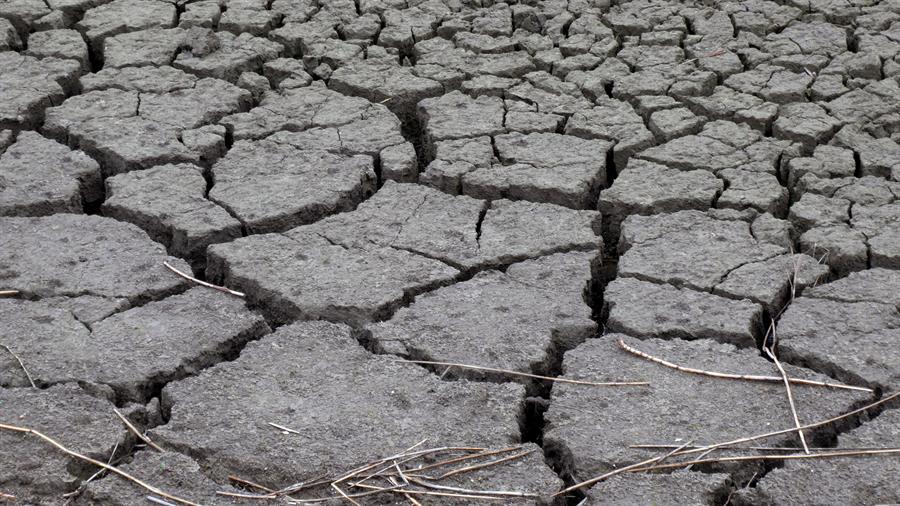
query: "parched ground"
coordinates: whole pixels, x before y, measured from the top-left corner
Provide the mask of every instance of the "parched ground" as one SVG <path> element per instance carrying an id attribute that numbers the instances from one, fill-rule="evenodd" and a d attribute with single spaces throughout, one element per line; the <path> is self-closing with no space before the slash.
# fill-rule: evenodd
<path id="1" fill-rule="evenodd" d="M 801 425 L 836 417 L 900 390 L 900 3 L 889 0 L 666 1 L 556 0 L 0 0 L 0 504 L 177 504 L 160 490 L 196 504 L 282 504 L 319 498 L 332 504 L 862 505 L 900 503 L 900 455 L 804 459 L 796 431 L 690 459 L 770 455 L 766 461 L 740 460 L 677 467 L 689 457 L 671 456 L 659 473 L 621 473 L 564 494 L 566 487 L 667 453 L 795 427 L 788 396 L 766 347 L 773 347 L 791 378 L 857 387 L 840 389 L 794 383 L 791 389 Z M 814 453 L 900 447 L 900 402 L 803 432 Z M 75 453 L 114 465 L 159 490 L 145 490 L 14 427 L 37 430 Z M 691 374 L 683 369 L 775 377 L 758 383 Z M 163 264 L 242 293 L 243 297 L 195 285 Z M 293 486 L 293 493 L 247 500 L 236 495 L 261 495 Z M 620 381 L 647 382 L 628 386 L 584 385 Z"/>

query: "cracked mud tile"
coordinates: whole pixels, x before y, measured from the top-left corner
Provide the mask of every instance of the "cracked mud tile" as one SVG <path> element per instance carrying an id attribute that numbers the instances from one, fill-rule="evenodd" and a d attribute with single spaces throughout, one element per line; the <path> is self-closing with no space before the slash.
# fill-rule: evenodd
<path id="1" fill-rule="evenodd" d="M 784 467 L 775 469 L 762 478 L 754 488 L 743 489 L 735 496 L 736 504 L 788 504 L 808 506 L 823 504 L 823 500 L 829 504 L 888 504 L 900 501 L 900 487 L 895 478 L 900 471 L 900 461 L 893 455 L 857 457 L 785 462 Z M 859 427 L 838 436 L 838 444 L 834 451 L 851 450 L 858 448 L 896 448 L 900 443 L 900 410 L 895 409 L 887 411 Z"/>
<path id="2" fill-rule="evenodd" d="M 224 209 L 205 198 L 207 184 L 200 167 L 189 164 L 173 165 L 169 164 L 142 171 L 136 171 L 111 177 L 106 180 L 107 198 L 102 207 L 104 215 L 118 220 L 132 223 L 142 228 L 156 241 L 164 244 L 172 254 L 187 259 L 194 265 L 204 265 L 206 246 L 214 243 L 227 242 L 241 236 L 241 223 Z"/>
<path id="3" fill-rule="evenodd" d="M 682 366 L 735 374 L 777 375 L 777 369 L 754 349 L 741 349 L 707 340 L 690 341 L 649 339 L 640 340 L 619 334 L 610 334 L 601 338 L 589 340 L 565 355 L 563 366 L 564 378 L 598 381 L 635 380 L 650 381 L 649 387 L 622 389 L 587 388 L 561 383 L 554 386 L 551 405 L 545 416 L 549 425 L 544 437 L 544 444 L 561 466 L 572 474 L 585 479 L 624 465 L 648 459 L 660 453 L 627 447 L 633 444 L 668 444 L 691 440 L 698 445 L 710 444 L 793 426 L 783 384 L 728 380 L 684 373 L 630 354 L 615 344 L 618 339 L 646 353 Z M 796 385 L 792 389 L 801 420 L 810 422 L 838 415 L 868 398 L 864 393 Z M 785 366 L 791 377 L 825 381 L 830 379 L 799 367 Z M 767 440 L 764 444 L 778 446 L 794 442 L 791 436 Z"/>
<path id="4" fill-rule="evenodd" d="M 0 157 L 0 215 L 11 216 L 43 216 L 62 212 L 82 213 L 83 203 L 91 205 L 102 199 L 103 191 L 99 164 L 80 151 L 73 151 L 65 146 L 45 138 L 35 132 L 23 131 L 18 134 L 15 141 Z"/>
<path id="5" fill-rule="evenodd" d="M 721 220 L 699 211 L 682 211 L 674 213 L 649 216 L 632 215 L 623 222 L 619 248 L 621 255 L 618 266 L 618 275 L 710 292 L 734 271 L 745 265 L 770 259 L 788 252 L 783 247 L 757 240 L 752 236 L 748 222 L 734 220 Z M 768 277 L 767 272 L 759 273 Z"/>
<path id="6" fill-rule="evenodd" d="M 762 328 L 762 308 L 748 300 L 734 300 L 686 288 L 680 289 L 670 285 L 652 283 L 630 278 L 619 278 L 608 284 L 604 296 L 604 314 L 608 315 L 605 327 L 607 331 L 621 333 L 643 338 L 711 339 L 741 347 L 754 347 L 761 336 Z"/>
<path id="7" fill-rule="evenodd" d="M 585 291 L 591 280 L 591 263 L 598 257 L 595 252 L 558 254 L 514 264 L 505 272 L 489 271 L 476 275 L 473 279 L 435 290 L 418 298 L 408 307 L 401 309 L 388 321 L 369 326 L 371 340 L 377 349 L 415 359 L 454 362 L 547 375 L 560 353 L 595 335 L 598 326 L 591 319 L 591 309 L 584 301 Z M 509 381 L 517 378 L 474 371 L 460 370 L 454 374 L 470 378 Z"/>
<path id="8" fill-rule="evenodd" d="M 808 365 L 842 380 L 882 388 L 889 391 L 900 387 L 900 366 L 893 351 L 900 336 L 900 317 L 896 305 L 900 300 L 900 278 L 895 270 L 873 269 L 852 274 L 845 278 L 810 290 L 787 308 L 778 325 L 779 347 L 785 360 Z"/>
<path id="9" fill-rule="evenodd" d="M 40 125 L 46 108 L 62 103 L 66 96 L 74 90 L 81 67 L 76 61 L 53 58 L 38 59 L 8 51 L 0 53 L 0 68 L 6 69 L 0 77 L 0 128 L 21 129 L 35 128 Z"/>
<path id="10" fill-rule="evenodd" d="M 195 287 L 184 293 L 124 311 L 88 325 L 80 324 L 72 314 L 51 303 L 14 300 L 0 300 L 0 312 L 19 338 L 7 344 L 24 362 L 36 383 L 43 385 L 65 382 L 110 385 L 121 400 L 143 402 L 161 385 L 171 380 L 187 376 L 226 358 L 246 343 L 270 332 L 262 317 L 246 309 L 241 299 L 201 287 Z M 8 359 L 0 359 L 0 384 L 23 386 L 22 375 L 17 369 L 18 364 Z"/>
<path id="11" fill-rule="evenodd" d="M 75 26 L 86 38 L 95 52 L 101 53 L 106 39 L 114 35 L 155 27 L 173 27 L 177 20 L 176 7 L 174 3 L 161 0 L 113 0 L 87 10 L 82 18 Z"/>
<path id="12" fill-rule="evenodd" d="M 614 244 L 619 238 L 621 223 L 629 216 L 634 214 L 645 215 L 668 213 L 689 209 L 705 210 L 713 207 L 717 197 L 724 190 L 724 182 L 706 170 L 684 170 L 672 169 L 646 160 L 632 159 L 609 188 L 600 191 L 599 209 L 603 216 L 604 238 L 609 244 Z"/>
<path id="13" fill-rule="evenodd" d="M 321 150 L 308 150 L 268 140 L 258 141 L 238 141 L 226 155 L 214 165 L 211 172 L 214 184 L 209 194 L 210 200 L 225 208 L 243 224 L 250 233 L 278 232 L 316 221 L 327 215 L 350 210 L 375 191 L 376 179 L 373 158 L 364 155 L 348 156 Z"/>
<path id="14" fill-rule="evenodd" d="M 620 474 L 595 485 L 588 493 L 588 505 L 630 506 L 636 504 L 699 506 L 724 502 L 732 479 L 727 474 L 684 471 L 678 471 L 670 474 Z"/>
<path id="15" fill-rule="evenodd" d="M 185 455 L 175 452 L 160 453 L 148 450 L 136 453 L 130 461 L 117 467 L 135 477 L 168 493 L 193 502 L 217 506 L 224 505 L 240 505 L 259 504 L 259 500 L 230 498 L 215 494 L 220 491 L 238 494 L 247 493 L 225 484 L 216 483 L 206 476 L 198 463 Z M 79 505 L 107 504 L 113 506 L 127 506 L 147 502 L 147 490 L 116 476 L 109 476 L 88 484 L 82 493 L 73 500 L 72 504 Z"/>
<path id="16" fill-rule="evenodd" d="M 68 214 L 59 214 L 48 217 L 22 218 L 14 217 L 0 218 L 0 275 L 5 285 L 18 290 L 27 298 L 92 295 L 107 298 L 124 298 L 133 304 L 162 297 L 182 290 L 188 286 L 186 281 L 174 275 L 163 266 L 163 261 L 167 261 L 180 270 L 190 269 L 184 261 L 167 255 L 163 246 L 151 240 L 144 231 L 133 225 L 102 217 Z"/>
<path id="17" fill-rule="evenodd" d="M 131 437 L 114 413 L 112 403 L 90 396 L 75 385 L 58 385 L 45 390 L 26 388 L 0 388 L 0 423 L 34 429 L 58 441 L 68 448 L 87 456 L 106 462 L 115 448 L 122 452 L 126 452 Z M 29 504 L 49 504 L 59 502 L 62 494 L 75 490 L 79 483 L 95 472 L 94 466 L 67 456 L 36 436 L 0 430 L 0 491 L 16 496 L 16 500 Z"/>
<path id="18" fill-rule="evenodd" d="M 470 446 L 503 447 L 518 443 L 519 429 L 516 418 L 524 388 L 513 384 L 445 382 L 420 367 L 398 363 L 392 358 L 368 354 L 351 336 L 349 327 L 323 322 L 303 322 L 280 328 L 277 332 L 247 346 L 236 361 L 216 366 L 194 378 L 172 383 L 163 390 L 163 407 L 172 414 L 168 424 L 152 430 L 150 436 L 193 457 L 217 481 L 233 473 L 275 489 L 322 474 L 332 476 L 379 457 L 392 455 L 427 437 L 426 446 Z M 562 484 L 537 451 L 526 458 L 448 481 L 450 485 L 481 489 L 513 489 L 549 497 Z M 267 425 L 269 421 L 300 432 L 286 434 Z"/>
<path id="19" fill-rule="evenodd" d="M 766 137 L 745 125 L 720 120 L 707 123 L 700 133 L 674 139 L 664 144 L 648 148 L 638 153 L 637 157 L 670 167 L 684 170 L 703 169 L 715 173 L 728 168 L 776 174 L 781 155 L 792 148 L 789 140 L 777 140 Z"/>
<path id="20" fill-rule="evenodd" d="M 451 196 L 423 186 L 389 182 L 374 196 L 362 204 L 353 212 L 336 215 L 306 227 L 300 227 L 285 234 L 298 239 L 314 232 L 338 244 L 352 248 L 391 247 L 445 262 L 462 271 L 502 266 L 517 261 L 563 251 L 588 251 L 597 249 L 602 243 L 595 230 L 599 228 L 600 214 L 594 211 L 579 211 L 548 204 L 503 200 L 488 202 L 465 196 Z"/>
<path id="21" fill-rule="evenodd" d="M 82 149 L 99 162 L 106 176 L 167 163 L 199 163 L 207 152 L 202 147 L 191 145 L 189 141 L 190 132 L 216 121 L 226 115 L 249 108 L 250 93 L 226 82 L 214 79 L 200 79 L 191 88 L 175 90 L 159 94 L 113 89 L 94 91 L 71 98 L 59 106 L 49 109 L 42 132 L 74 148 Z"/>

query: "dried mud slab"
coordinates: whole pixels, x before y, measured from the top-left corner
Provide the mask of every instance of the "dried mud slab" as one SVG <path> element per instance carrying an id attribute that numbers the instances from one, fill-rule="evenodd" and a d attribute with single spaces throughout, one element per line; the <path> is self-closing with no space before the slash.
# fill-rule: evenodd
<path id="1" fill-rule="evenodd" d="M 681 372 L 633 355 L 615 344 L 619 339 L 636 349 L 682 366 L 734 374 L 777 375 L 778 370 L 755 350 L 741 349 L 707 340 L 687 341 L 639 340 L 619 334 L 609 334 L 601 338 L 590 340 L 566 354 L 563 369 L 565 378 L 596 381 L 637 380 L 650 381 L 650 386 L 613 389 L 590 388 L 560 383 L 554 386 L 551 405 L 545 416 L 549 425 L 544 437 L 545 447 L 568 472 L 585 479 L 624 465 L 651 458 L 655 453 L 628 447 L 634 444 L 667 444 L 690 441 L 698 445 L 710 444 L 794 426 L 782 384 L 720 379 Z M 796 385 L 793 389 L 797 409 L 803 421 L 811 422 L 837 415 L 866 400 L 867 396 L 861 392 L 839 391 L 818 387 Z M 786 366 L 789 376 L 824 381 L 829 378 L 798 367 Z M 789 436 L 764 441 L 760 444 L 777 446 L 794 440 Z"/>
<path id="2" fill-rule="evenodd" d="M 596 333 L 597 325 L 590 319 L 591 309 L 585 302 L 585 295 L 591 280 L 591 264 L 597 253 L 568 253 L 552 255 L 514 264 L 505 272 L 489 271 L 476 275 L 473 279 L 435 290 L 418 298 L 409 307 L 400 309 L 391 320 L 368 327 L 373 345 L 382 351 L 424 360 L 464 363 L 529 373 L 546 374 L 564 350 L 569 349 Z M 461 370 L 456 375 L 476 378 L 493 377 L 490 373 Z"/>
<path id="3" fill-rule="evenodd" d="M 551 205 L 500 201 L 487 210 L 487 202 L 463 196 L 452 196 L 417 185 L 390 183 L 353 212 L 336 215 L 310 225 L 298 227 L 285 233 L 253 236 L 210 247 L 208 276 L 247 293 L 251 300 L 265 308 L 267 314 L 279 321 L 289 321 L 299 318 L 317 318 L 354 323 L 384 319 L 417 294 L 452 282 L 464 273 L 564 251 L 591 251 L 602 244 L 592 228 L 598 213 L 587 211 L 576 211 Z"/>
<path id="4" fill-rule="evenodd" d="M 273 487 L 281 487 L 319 475 L 337 475 L 372 459 L 395 454 L 427 437 L 429 445 L 506 447 L 518 442 L 516 414 L 523 391 L 522 386 L 443 381 L 423 369 L 365 352 L 351 336 L 349 327 L 322 322 L 306 322 L 283 327 L 270 336 L 249 345 L 237 360 L 211 368 L 198 376 L 168 385 L 163 392 L 163 406 L 171 415 L 168 425 L 152 430 L 152 437 L 189 455 L 201 464 L 213 479 L 221 480 L 231 473 Z M 559 489 L 560 481 L 536 453 L 529 458 L 461 480 L 470 488 L 506 487 L 547 497 Z M 285 433 L 270 426 L 269 421 L 295 430 L 300 434 Z"/>
<path id="5" fill-rule="evenodd" d="M 193 374 L 230 356 L 247 342 L 268 333 L 269 329 L 262 317 L 246 309 L 239 298 L 202 287 L 196 287 L 184 293 L 124 311 L 88 325 L 83 324 L 70 312 L 54 304 L 16 300 L 0 300 L 0 313 L 20 338 L 7 345 L 25 362 L 34 381 L 41 385 L 71 382 L 100 384 L 112 387 L 120 400 L 145 402 L 159 386 L 175 379 Z M 16 361 L 5 358 L 0 361 L 0 385 L 28 386 Z"/>
<path id="6" fill-rule="evenodd" d="M 786 462 L 783 468 L 775 469 L 760 480 L 755 489 L 744 489 L 739 492 L 740 504 L 755 504 L 766 503 L 808 505 L 819 504 L 822 496 L 839 503 L 886 504 L 900 500 L 900 488 L 893 478 L 900 469 L 897 459 L 890 456 L 872 456 L 870 457 L 844 458 Z M 865 423 L 860 427 L 838 436 L 838 444 L 834 451 L 849 450 L 868 447 L 877 448 L 896 447 L 900 438 L 900 411 L 894 409 L 883 413 L 875 419 Z"/>
<path id="7" fill-rule="evenodd" d="M 127 431 L 113 411 L 114 407 L 110 402 L 89 395 L 75 385 L 58 385 L 45 390 L 26 388 L 0 388 L 0 423 L 36 430 L 58 441 L 67 448 L 92 458 L 106 462 L 120 445 L 123 451 L 130 440 Z M 0 486 L 4 492 L 15 496 L 17 501 L 36 504 L 57 502 L 62 494 L 75 490 L 80 482 L 96 471 L 94 466 L 67 456 L 34 435 L 0 430 Z"/>

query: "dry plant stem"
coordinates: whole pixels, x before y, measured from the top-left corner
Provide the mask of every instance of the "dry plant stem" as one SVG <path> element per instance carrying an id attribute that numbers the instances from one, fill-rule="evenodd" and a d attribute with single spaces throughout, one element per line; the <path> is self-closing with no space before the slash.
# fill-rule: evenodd
<path id="1" fill-rule="evenodd" d="M 463 494 L 433 491 L 402 489 L 402 490 L 387 488 L 376 487 L 371 485 L 360 485 L 361 488 L 373 489 L 377 489 L 378 492 L 386 492 L 406 494 L 435 496 L 460 498 L 469 499 L 498 500 L 503 500 L 503 497 L 486 495 Z"/>
<path id="2" fill-rule="evenodd" d="M 425 466 L 421 466 L 413 469 L 408 469 L 409 472 L 418 472 L 432 469 L 459 462 L 506 453 L 514 451 L 521 450 L 522 446 L 516 446 L 497 450 L 489 451 L 450 459 Z"/>
<path id="3" fill-rule="evenodd" d="M 4 344 L 0 344 L 0 347 L 4 348 L 8 353 L 14 357 L 25 374 L 32 388 L 37 388 L 37 387 L 32 377 L 29 372 L 26 368 L 23 362 L 8 346 Z"/>
<path id="4" fill-rule="evenodd" d="M 0 290 L 0 297 L 9 296 L 14 296 L 19 294 L 20 292 L 17 290 Z"/>
<path id="5" fill-rule="evenodd" d="M 57 441 L 38 431 L 28 428 L 4 424 L 0 424 L 0 430 L 4 430 L 34 435 L 47 442 L 68 455 L 90 463 L 114 473 L 128 480 L 157 495 L 180 503 L 189 506 L 200 506 L 195 503 L 167 493 L 115 467 L 76 452 L 67 448 Z"/>
<path id="6" fill-rule="evenodd" d="M 271 422 L 267 422 L 267 424 L 280 430 L 291 433 L 300 435 L 302 434 L 298 431 Z"/>
<path id="7" fill-rule="evenodd" d="M 147 437 L 139 432 L 135 426 L 117 409 L 113 408 L 114 412 L 132 433 L 149 446 L 161 453 L 165 452 L 163 449 L 153 442 Z"/>
<path id="8" fill-rule="evenodd" d="M 526 451 L 516 454 L 495 460 L 464 467 L 449 471 L 435 478 L 435 480 L 442 480 L 456 475 L 465 473 L 492 466 L 506 462 L 518 459 L 533 453 L 533 450 Z"/>
<path id="9" fill-rule="evenodd" d="M 674 455 L 685 455 L 708 452 L 708 451 L 781 435 L 792 433 L 796 431 L 817 428 L 847 418 L 884 404 L 900 397 L 900 390 L 869 404 L 838 416 L 825 420 L 797 427 L 736 439 L 720 443 L 680 451 Z M 573 485 L 562 490 L 554 495 L 556 496 L 589 486 L 626 471 L 652 464 L 658 458 L 653 458 L 621 468 Z"/>
<path id="10" fill-rule="evenodd" d="M 629 472 L 640 472 L 665 469 L 678 468 L 695 465 L 728 462 L 757 461 L 764 460 L 795 460 L 849 457 L 874 456 L 881 455 L 895 455 L 900 454 L 900 448 L 884 448 L 880 449 L 859 451 L 840 451 L 805 454 L 756 455 L 712 458 L 657 465 L 651 465 L 644 467 L 630 469 Z"/>
<path id="11" fill-rule="evenodd" d="M 62 497 L 67 498 L 74 497 L 80 495 L 84 490 L 88 484 L 97 478 L 101 475 L 107 471 L 104 469 L 100 469 L 79 485 L 77 489 L 71 492 L 62 495 Z M 112 465 L 116 452 L 118 449 L 118 441 L 114 446 L 109 458 L 107 464 Z"/>
<path id="12" fill-rule="evenodd" d="M 777 451 L 787 451 L 794 452 L 804 450 L 800 447 L 776 447 L 754 446 L 724 446 L 717 449 L 723 449 L 746 451 L 766 451 L 770 452 Z M 633 445 L 629 445 L 629 448 L 642 449 L 665 449 L 682 448 L 678 445 L 670 444 L 637 444 Z M 843 447 L 844 450 L 876 450 L 881 448 L 869 447 Z M 834 449 L 829 447 L 810 447 L 810 451 L 828 451 Z M 690 449 L 701 447 L 688 445 L 684 447 Z"/>
<path id="13" fill-rule="evenodd" d="M 361 506 L 358 502 L 351 498 L 339 487 L 337 482 L 332 482 L 331 487 L 335 489 L 340 495 L 341 496 L 352 504 L 356 506 Z"/>
<path id="14" fill-rule="evenodd" d="M 490 496 L 513 497 L 538 497 L 538 495 L 524 492 L 512 491 L 492 491 L 476 490 L 454 487 L 446 486 L 430 483 L 426 481 L 410 477 L 410 481 L 423 487 L 437 490 L 454 492 L 457 493 Z"/>
<path id="15" fill-rule="evenodd" d="M 217 495 L 237 498 L 248 499 L 269 500 L 278 498 L 273 494 L 264 494 L 266 495 L 238 493 L 223 491 L 216 491 Z"/>
<path id="16" fill-rule="evenodd" d="M 768 346 L 763 346 L 765 352 L 771 358 L 781 374 L 785 386 L 788 402 L 795 425 L 798 429 L 798 433 L 803 449 L 806 454 L 810 453 L 805 437 L 804 432 L 799 428 L 802 426 L 796 408 L 788 375 L 774 352 L 774 343 L 776 338 L 774 320 L 770 328 L 770 335 L 772 336 L 773 342 Z"/>
<path id="17" fill-rule="evenodd" d="M 404 493 L 405 498 L 414 506 L 423 506 L 420 502 L 410 495 L 406 493 Z M 397 481 L 393 478 L 388 479 L 391 483 L 391 484 L 396 486 L 398 485 Z"/>
<path id="18" fill-rule="evenodd" d="M 457 363 L 415 360 L 398 360 L 404 362 L 425 365 L 431 365 L 452 367 L 489 372 L 530 378 L 555 382 L 591 386 L 644 386 L 649 385 L 649 382 L 642 381 L 620 382 L 594 382 L 545 376 L 508 370 Z"/>
<path id="19" fill-rule="evenodd" d="M 149 496 L 145 496 L 146 499 L 157 504 L 159 504 L 163 506 L 174 506 L 173 504 L 169 502 L 153 496 L 147 495 Z"/>
<path id="20" fill-rule="evenodd" d="M 164 266 L 176 274 L 188 280 L 197 284 L 233 295 L 240 297 L 245 297 L 244 293 L 236 291 L 200 280 L 177 269 L 166 261 L 163 261 Z"/>
<path id="21" fill-rule="evenodd" d="M 275 491 L 266 487 L 251 481 L 240 478 L 234 475 L 229 475 L 228 478 L 231 481 L 242 485 L 247 486 L 258 489 L 271 494 L 275 493 Z"/>
<path id="22" fill-rule="evenodd" d="M 635 348 L 625 343 L 620 339 L 617 344 L 626 351 L 634 355 L 647 360 L 682 372 L 718 378 L 740 380 L 766 382 L 783 382 L 784 378 L 775 376 L 743 375 L 715 372 L 681 366 L 673 363 L 653 356 Z M 831 383 L 795 378 L 788 378 L 790 383 L 839 389 L 843 389 L 871 393 L 875 392 L 872 388 L 854 386 L 835 383 Z"/>

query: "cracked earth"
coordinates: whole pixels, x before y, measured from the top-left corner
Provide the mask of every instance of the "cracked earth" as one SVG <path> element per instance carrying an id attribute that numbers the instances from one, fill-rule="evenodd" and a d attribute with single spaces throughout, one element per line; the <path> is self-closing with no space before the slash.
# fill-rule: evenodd
<path id="1" fill-rule="evenodd" d="M 564 488 L 688 444 L 705 445 L 795 426 L 784 385 L 692 375 L 626 351 L 629 347 L 678 366 L 739 375 L 779 375 L 764 349 L 772 345 L 790 377 L 860 387 L 854 390 L 793 385 L 799 422 L 810 425 L 868 404 L 900 388 L 900 4 L 895 0 L 714 0 L 710 2 L 574 0 L 0 0 L 0 291 L 0 392 L 0 423 L 35 429 L 78 451 L 198 504 L 262 504 L 221 494 L 250 494 L 342 472 L 428 439 L 428 446 L 503 448 L 520 445 L 525 456 L 444 482 L 458 490 L 508 490 L 527 494 L 498 501 L 517 504 L 868 505 L 900 502 L 900 457 L 727 462 L 616 476 L 562 495 Z M 32 435 L 0 431 L 0 503 L 150 505 L 145 489 L 56 450 Z M 900 447 L 900 404 L 895 403 L 804 432 L 811 447 L 830 451 Z M 384 493 L 356 498 L 359 504 L 481 504 L 475 498 Z M 796 431 L 756 443 L 755 453 L 802 452 Z M 244 298 L 192 284 L 164 264 L 243 293 Z M 645 381 L 645 386 L 593 387 L 527 376 L 594 382 Z M 121 422 L 114 409 L 166 451 L 158 454 Z M 332 496 L 330 489 L 300 491 L 293 500 Z M 417 364 L 408 361 L 467 364 L 478 368 Z"/>

